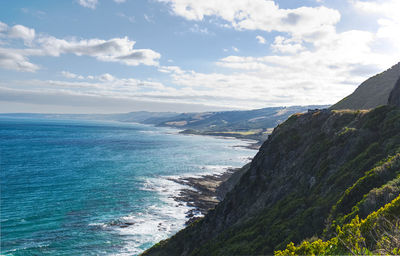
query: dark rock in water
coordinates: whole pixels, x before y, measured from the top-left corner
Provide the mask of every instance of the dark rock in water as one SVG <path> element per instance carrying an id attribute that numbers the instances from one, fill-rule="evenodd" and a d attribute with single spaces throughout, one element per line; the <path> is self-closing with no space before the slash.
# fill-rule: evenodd
<path id="1" fill-rule="evenodd" d="M 388 101 L 389 105 L 399 106 L 400 108 L 400 79 L 399 79 L 396 84 L 394 88 L 391 93 Z"/>
<path id="2" fill-rule="evenodd" d="M 108 224 L 110 226 L 117 226 L 121 228 L 125 228 L 131 226 L 135 224 L 134 222 L 126 222 L 118 220 L 117 221 L 113 221 Z"/>

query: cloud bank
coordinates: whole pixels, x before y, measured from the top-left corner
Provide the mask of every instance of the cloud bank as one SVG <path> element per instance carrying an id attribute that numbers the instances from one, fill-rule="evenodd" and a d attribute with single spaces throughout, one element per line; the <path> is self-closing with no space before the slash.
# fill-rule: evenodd
<path id="1" fill-rule="evenodd" d="M 60 39 L 52 36 L 44 35 L 36 35 L 35 30 L 21 25 L 17 25 L 10 27 L 4 23 L 0 23 L 0 38 L 8 39 L 7 43 L 3 43 L 0 48 L 0 67 L 8 69 L 29 72 L 34 72 L 41 67 L 29 61 L 29 56 L 46 56 L 57 57 L 64 54 L 70 54 L 78 56 L 90 56 L 100 61 L 109 62 L 115 62 L 131 66 L 145 65 L 152 66 L 157 66 L 160 58 L 162 54 L 150 49 L 134 49 L 135 41 L 130 40 L 126 37 L 120 38 L 113 38 L 108 40 L 98 39 Z M 17 39 L 22 39 L 26 47 L 22 48 L 3 47 L 10 45 Z"/>

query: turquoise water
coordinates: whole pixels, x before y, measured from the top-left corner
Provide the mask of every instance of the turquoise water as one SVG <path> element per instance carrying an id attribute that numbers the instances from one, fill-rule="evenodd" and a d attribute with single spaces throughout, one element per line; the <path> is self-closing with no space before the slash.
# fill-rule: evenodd
<path id="1" fill-rule="evenodd" d="M 176 195 L 182 187 L 167 178 L 191 175 L 220 172 L 225 168 L 242 166 L 256 151 L 234 146 L 245 143 L 237 140 L 218 139 L 210 137 L 178 135 L 174 130 L 127 123 L 56 120 L 37 120 L 2 118 L 0 122 L 1 231 L 1 254 L 6 255 L 136 255 L 156 242 L 169 236 L 184 226 L 185 214 L 190 207 L 174 201 L 171 196 Z"/>

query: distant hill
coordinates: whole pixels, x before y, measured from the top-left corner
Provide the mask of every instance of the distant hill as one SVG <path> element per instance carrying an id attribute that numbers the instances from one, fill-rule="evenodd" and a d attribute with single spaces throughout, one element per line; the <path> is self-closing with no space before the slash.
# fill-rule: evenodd
<path id="1" fill-rule="evenodd" d="M 243 111 L 229 111 L 215 112 L 193 113 L 184 113 L 173 117 L 163 118 L 152 118 L 144 122 L 155 124 L 159 126 L 165 126 L 183 129 L 181 133 L 232 137 L 257 140 L 260 143 L 254 144 L 255 147 L 260 146 L 272 131 L 274 127 L 283 122 L 293 114 L 306 112 L 310 109 L 319 109 L 329 107 L 326 105 L 310 106 L 275 107 Z"/>
<path id="2" fill-rule="evenodd" d="M 162 121 L 158 125 L 177 127 L 184 129 L 195 129 L 201 131 L 237 131 L 255 129 L 261 129 L 272 128 L 284 121 L 291 115 L 295 113 L 305 112 L 309 109 L 324 108 L 328 106 L 292 106 L 290 107 L 275 107 L 243 111 L 206 112 L 202 113 L 185 113 Z"/>
<path id="3" fill-rule="evenodd" d="M 0 117 L 34 118 L 57 119 L 100 120 L 126 122 L 132 122 L 145 124 L 149 124 L 157 126 L 178 128 L 183 130 L 182 133 L 189 134 L 224 136 L 256 140 L 260 142 L 255 147 L 259 146 L 261 142 L 265 140 L 272 131 L 273 127 L 283 122 L 292 114 L 305 112 L 310 109 L 325 108 L 329 106 L 314 106 L 272 107 L 252 110 L 191 113 L 159 112 L 149 112 L 145 111 L 115 114 L 44 114 L 20 113 L 0 114 Z"/>
<path id="4" fill-rule="evenodd" d="M 369 109 L 374 108 L 378 106 L 388 104 L 389 97 L 396 84 L 400 77 L 400 62 L 389 69 L 368 79 L 364 82 L 350 95 L 346 97 L 331 107 L 331 109 Z"/>

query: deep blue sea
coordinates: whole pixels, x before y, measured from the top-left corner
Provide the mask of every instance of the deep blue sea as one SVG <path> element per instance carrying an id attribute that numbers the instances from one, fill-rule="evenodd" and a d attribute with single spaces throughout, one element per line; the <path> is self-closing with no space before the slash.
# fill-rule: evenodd
<path id="1" fill-rule="evenodd" d="M 236 146 L 246 144 L 242 141 L 231 139 L 220 139 L 211 137 L 179 135 L 176 130 L 133 124 L 113 122 L 0 118 L 1 245 L 1 255 L 136 255 L 160 240 L 166 238 L 183 227 L 186 220 L 185 213 L 191 208 L 175 201 L 170 197 L 178 194 L 182 186 L 169 180 L 169 177 L 189 176 L 221 172 L 228 167 L 240 167 L 255 155 L 255 151 Z M 134 224 L 124 227 L 119 224 L 125 222 Z"/>

